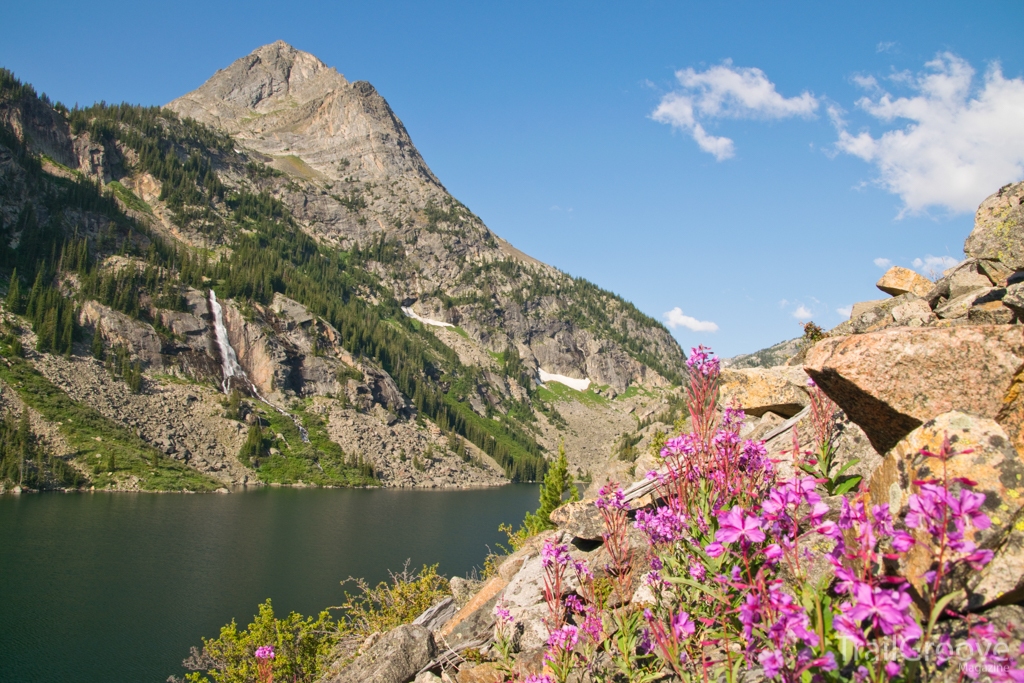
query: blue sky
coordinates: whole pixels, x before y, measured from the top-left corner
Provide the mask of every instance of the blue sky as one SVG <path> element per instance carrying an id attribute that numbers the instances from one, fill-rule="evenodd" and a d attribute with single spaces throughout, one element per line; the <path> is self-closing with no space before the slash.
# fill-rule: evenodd
<path id="1" fill-rule="evenodd" d="M 1024 178 L 1024 2 L 840 2 L 618 3 L 180 2 L 20 3 L 4 0 L 0 64 L 65 104 L 123 101 L 160 105 L 198 86 L 218 68 L 277 38 L 320 57 L 352 80 L 369 80 L 387 98 L 442 183 L 498 233 L 529 254 L 621 294 L 655 317 L 675 324 L 673 332 L 685 347 L 705 342 L 727 357 L 799 335 L 799 319 L 833 327 L 851 303 L 884 296 L 873 287 L 887 263 L 941 270 L 941 260 L 960 259 L 977 203 L 1004 183 Z"/>

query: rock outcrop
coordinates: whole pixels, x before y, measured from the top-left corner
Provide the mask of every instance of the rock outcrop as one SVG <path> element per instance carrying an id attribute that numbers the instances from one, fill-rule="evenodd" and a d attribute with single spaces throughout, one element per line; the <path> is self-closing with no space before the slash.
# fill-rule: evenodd
<path id="1" fill-rule="evenodd" d="M 999 416 L 1024 364 L 1024 327 L 1014 325 L 964 326 L 947 328 L 894 328 L 866 334 L 826 338 L 814 346 L 807 355 L 805 369 L 814 380 L 867 434 L 878 452 L 886 452 L 911 431 L 934 416 L 953 410 L 994 418 Z"/>
<path id="2" fill-rule="evenodd" d="M 955 495 L 959 495 L 960 484 L 955 481 L 962 478 L 975 482 L 972 490 L 985 496 L 983 510 L 991 519 L 991 526 L 977 532 L 971 540 L 983 549 L 999 551 L 998 561 L 989 564 L 980 572 L 960 577 L 968 597 L 958 605 L 976 608 L 998 601 L 1014 601 L 1023 595 L 1024 577 L 1020 571 L 1024 557 L 1021 553 L 1021 532 L 1017 527 L 1024 516 L 1024 464 L 1003 429 L 993 420 L 954 411 L 938 415 L 914 430 L 892 448 L 872 474 L 868 485 L 872 503 L 888 503 L 895 517 L 906 513 L 909 495 L 919 491 L 918 481 L 940 481 L 947 476 Z M 905 576 L 921 590 L 924 573 L 931 569 L 932 555 L 927 549 L 934 539 L 917 532 L 917 544 L 906 556 L 903 571 Z M 945 461 L 922 455 L 922 451 L 937 454 L 941 452 L 944 439 L 948 439 L 954 455 Z"/>
<path id="3" fill-rule="evenodd" d="M 362 653 L 350 664 L 337 672 L 332 672 L 320 679 L 320 683 L 405 683 L 413 679 L 418 671 L 430 663 L 437 653 L 437 648 L 432 633 L 422 626 L 410 625 L 403 625 L 384 635 Z"/>
<path id="4" fill-rule="evenodd" d="M 724 369 L 721 374 L 721 388 L 720 399 L 724 405 L 738 405 L 749 415 L 760 418 L 767 412 L 775 413 L 786 418 L 792 417 L 808 404 L 808 397 L 806 389 L 807 375 L 802 369 L 793 367 L 775 367 L 773 368 Z"/>
<path id="5" fill-rule="evenodd" d="M 932 282 L 912 270 L 893 265 L 876 284 L 877 288 L 884 292 L 893 296 L 897 296 L 908 293 L 914 294 L 918 296 L 924 296 L 931 290 Z"/>
<path id="6" fill-rule="evenodd" d="M 970 258 L 987 260 L 999 262 L 1011 271 L 1024 270 L 1024 208 L 1021 203 L 1024 199 L 1024 182 L 1005 186 L 984 201 L 977 211 L 974 229 L 966 241 L 964 251 Z"/>

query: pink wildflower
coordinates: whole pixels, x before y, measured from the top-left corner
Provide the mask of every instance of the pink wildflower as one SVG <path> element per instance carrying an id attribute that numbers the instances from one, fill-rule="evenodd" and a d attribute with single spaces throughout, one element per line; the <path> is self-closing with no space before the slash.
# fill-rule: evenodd
<path id="1" fill-rule="evenodd" d="M 719 517 L 720 527 L 716 533 L 715 540 L 721 543 L 733 543 L 738 540 L 747 543 L 761 542 L 765 540 L 765 534 L 762 530 L 760 521 L 756 517 L 745 515 L 743 510 L 738 506 L 734 506 L 731 511 Z"/>

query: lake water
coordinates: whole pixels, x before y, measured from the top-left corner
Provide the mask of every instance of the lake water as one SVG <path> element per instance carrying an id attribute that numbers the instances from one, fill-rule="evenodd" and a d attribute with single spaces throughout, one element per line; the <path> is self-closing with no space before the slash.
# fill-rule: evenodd
<path id="1" fill-rule="evenodd" d="M 512 485 L 499 488 L 451 491 L 346 490 L 269 488 L 227 495 L 135 494 L 57 494 L 0 496 L 0 680 L 5 683 L 101 681 L 162 683 L 170 675 L 182 675 L 181 661 L 203 636 L 213 636 L 233 618 L 244 627 L 265 598 L 272 598 L 277 615 L 294 610 L 307 615 L 343 601 L 341 580 L 354 575 L 377 583 L 410 558 L 414 567 L 436 563 L 447 576 L 462 575 L 481 565 L 488 549 L 504 539 L 497 525 L 518 522 L 538 504 L 536 485 Z"/>

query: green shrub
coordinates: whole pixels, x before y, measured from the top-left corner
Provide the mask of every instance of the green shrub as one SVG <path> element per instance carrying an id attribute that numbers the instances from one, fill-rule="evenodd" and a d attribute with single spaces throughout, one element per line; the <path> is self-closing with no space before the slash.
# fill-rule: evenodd
<path id="1" fill-rule="evenodd" d="M 184 679 L 190 683 L 250 683 L 257 679 L 257 661 L 254 655 L 256 648 L 268 645 L 274 648 L 275 656 L 272 662 L 272 674 L 276 680 L 292 682 L 311 682 L 320 678 L 326 670 L 331 652 L 340 636 L 336 623 L 327 611 L 323 611 L 316 618 L 303 616 L 294 612 L 283 618 L 276 618 L 269 598 L 259 608 L 259 612 L 245 629 L 240 631 L 235 621 L 222 628 L 217 638 L 203 639 L 202 649 L 192 648 L 192 655 L 182 663 L 191 671 Z"/>
<path id="2" fill-rule="evenodd" d="M 354 595 L 345 592 L 345 602 L 338 608 L 342 613 L 340 618 L 341 629 L 347 633 L 367 635 L 377 632 L 387 632 L 401 625 L 412 621 L 428 608 L 452 593 L 448 579 L 437 573 L 437 565 L 424 565 L 417 574 L 409 570 L 407 561 L 401 572 L 390 574 L 390 582 L 383 581 L 372 587 L 363 579 L 350 578 L 343 583 L 354 583 L 360 594 Z"/>

